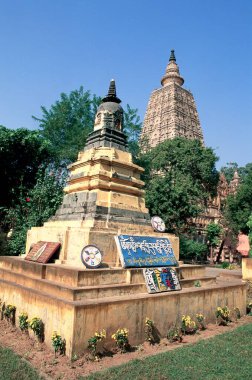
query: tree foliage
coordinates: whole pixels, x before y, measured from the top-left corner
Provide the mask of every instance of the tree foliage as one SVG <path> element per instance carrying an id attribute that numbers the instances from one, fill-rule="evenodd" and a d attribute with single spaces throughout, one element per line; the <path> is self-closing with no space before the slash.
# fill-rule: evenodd
<path id="1" fill-rule="evenodd" d="M 248 233 L 248 229 L 247 222 L 252 212 L 252 165 L 247 165 L 248 170 L 246 175 L 243 180 L 243 181 L 239 186 L 236 194 L 230 195 L 227 198 L 225 210 L 224 214 L 226 223 L 229 228 L 233 233 L 237 235 L 239 231 L 246 233 Z"/>
<path id="2" fill-rule="evenodd" d="M 180 236 L 180 259 L 184 260 L 205 261 L 207 257 L 208 249 L 207 245 L 203 243 L 198 242 L 185 236 L 181 235 Z"/>
<path id="3" fill-rule="evenodd" d="M 214 223 L 210 223 L 207 225 L 206 232 L 206 239 L 210 247 L 214 248 L 217 247 L 220 241 L 220 237 L 222 232 L 222 227 L 218 224 Z"/>
<path id="4" fill-rule="evenodd" d="M 44 222 L 48 220 L 54 214 L 61 203 L 63 196 L 63 189 L 65 182 L 66 172 L 59 169 L 47 168 L 45 171 L 42 167 L 37 174 L 37 180 L 35 186 L 29 191 L 26 189 L 21 189 L 19 199 L 16 205 L 8 209 L 5 221 L 13 232 L 8 242 L 8 253 L 12 255 L 18 255 L 25 252 L 25 245 L 27 230 L 34 226 L 42 226 Z"/>
<path id="5" fill-rule="evenodd" d="M 19 188 L 31 188 L 36 183 L 36 175 L 41 164 L 50 161 L 50 143 L 39 135 L 38 131 L 31 131 L 23 128 L 15 130 L 10 130 L 0 125 L 0 176 L 5 183 L 0 188 L 0 207 L 9 207 L 19 199 Z"/>
<path id="6" fill-rule="evenodd" d="M 252 163 L 249 163 L 244 166 L 246 167 L 239 167 L 237 163 L 235 162 L 229 162 L 231 163 L 227 163 L 226 166 L 222 167 L 220 170 L 225 176 L 229 184 L 233 178 L 236 169 L 242 181 L 245 179 L 245 178 L 249 173 L 252 167 Z"/>
<path id="7" fill-rule="evenodd" d="M 60 95 L 60 99 L 53 104 L 48 108 L 41 106 L 42 116 L 41 118 L 33 116 L 34 119 L 39 122 L 40 132 L 44 138 L 51 142 L 51 147 L 54 158 L 60 161 L 72 162 L 76 160 L 79 151 L 83 149 L 88 135 L 93 129 L 95 116 L 97 109 L 101 102 L 101 98 L 95 95 L 91 95 L 89 91 L 85 91 L 82 86 L 77 90 L 72 90 L 69 94 L 63 93 Z M 136 158 L 139 153 L 138 141 L 141 128 L 140 118 L 137 114 L 138 110 L 130 107 L 127 103 L 124 113 L 124 131 L 128 138 L 129 150 L 132 154 Z"/>
<path id="8" fill-rule="evenodd" d="M 130 107 L 128 103 L 125 110 L 124 111 L 124 131 L 127 136 L 128 144 L 128 149 L 129 151 L 132 155 L 135 160 L 138 158 L 139 154 L 139 145 L 138 143 L 140 135 L 142 124 L 140 121 L 140 118 L 138 114 L 138 110 Z"/>
<path id="9" fill-rule="evenodd" d="M 177 232 L 185 230 L 188 224 L 188 219 L 198 215 L 206 203 L 210 196 L 215 195 L 219 176 L 215 166 L 217 158 L 212 149 L 203 147 L 199 141 L 195 140 L 188 140 L 184 138 L 177 138 L 163 142 L 146 154 L 146 167 L 149 174 L 146 179 L 146 201 L 152 215 L 157 214 L 163 218 L 169 231 Z"/>
<path id="10" fill-rule="evenodd" d="M 101 104 L 101 99 L 95 95 L 91 96 L 89 91 L 85 91 L 82 86 L 77 90 L 71 91 L 70 94 L 61 93 L 60 98 L 48 109 L 43 106 L 41 107 L 42 117 L 40 118 L 33 116 L 34 119 L 39 122 L 40 132 L 43 137 L 51 142 L 52 152 L 55 158 L 61 161 L 71 162 L 76 160 L 79 151 L 83 149 L 88 135 L 92 130 L 97 107 Z"/>

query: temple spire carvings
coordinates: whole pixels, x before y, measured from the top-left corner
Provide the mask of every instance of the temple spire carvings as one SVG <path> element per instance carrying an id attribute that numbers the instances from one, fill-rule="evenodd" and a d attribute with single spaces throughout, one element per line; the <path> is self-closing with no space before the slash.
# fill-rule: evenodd
<path id="1" fill-rule="evenodd" d="M 162 87 L 155 90 L 152 93 L 149 100 L 145 116 L 141 136 L 141 140 L 146 138 L 150 147 L 153 147 L 168 139 L 172 139 L 176 137 L 184 137 L 190 139 L 197 139 L 204 144 L 203 135 L 194 98 L 191 92 L 182 87 L 184 83 L 184 80 L 180 74 L 179 68 L 176 62 L 175 51 L 171 50 L 169 61 L 164 75 L 161 80 Z"/>

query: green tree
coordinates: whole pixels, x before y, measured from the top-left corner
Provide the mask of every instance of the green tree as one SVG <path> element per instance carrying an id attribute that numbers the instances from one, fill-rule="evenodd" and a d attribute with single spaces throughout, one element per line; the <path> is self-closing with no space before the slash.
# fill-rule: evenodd
<path id="1" fill-rule="evenodd" d="M 41 107 L 42 117 L 40 118 L 33 116 L 34 119 L 39 122 L 40 132 L 43 137 L 51 142 L 52 152 L 55 158 L 62 162 L 62 161 L 71 162 L 76 160 L 79 151 L 83 149 L 88 135 L 93 129 L 94 118 L 98 107 L 101 103 L 101 99 L 95 95 L 91 96 L 89 91 L 85 91 L 82 86 L 77 90 L 71 91 L 69 95 L 64 93 L 60 94 L 60 99 L 55 102 L 49 109 L 43 106 Z"/>
<path id="2" fill-rule="evenodd" d="M 25 252 L 25 246 L 27 231 L 30 228 L 36 226 L 42 226 L 44 222 L 54 215 L 62 201 L 63 195 L 63 188 L 65 184 L 66 171 L 50 167 L 45 170 L 42 167 L 37 174 L 37 180 L 35 186 L 29 191 L 26 189 L 21 189 L 20 193 L 20 197 L 16 205 L 8 209 L 5 221 L 13 232 L 8 242 L 8 253 L 12 255 L 18 255 Z"/>
<path id="3" fill-rule="evenodd" d="M 219 177 L 215 165 L 217 158 L 212 149 L 203 147 L 199 141 L 182 138 L 177 138 L 163 142 L 146 154 L 147 169 L 146 188 L 146 201 L 152 215 L 157 214 L 163 218 L 169 231 L 176 232 L 184 232 L 187 228 L 189 219 L 197 216 L 202 210 L 206 204 L 210 196 L 215 196 Z"/>
<path id="4" fill-rule="evenodd" d="M 49 162 L 51 158 L 50 153 L 50 143 L 39 135 L 38 131 L 31 131 L 23 128 L 15 130 L 10 130 L 0 125 L 0 176 L 4 182 L 0 189 L 0 208 L 3 212 L 3 208 L 10 207 L 12 203 L 16 203 L 19 197 L 19 190 L 22 186 L 23 189 L 30 188 L 36 183 L 36 175 L 41 164 Z M 3 218 L 3 214 L 1 212 L 1 218 Z"/>
<path id="5" fill-rule="evenodd" d="M 235 162 L 229 162 L 231 163 L 227 163 L 226 166 L 222 167 L 220 170 L 220 172 L 224 173 L 225 176 L 229 184 L 233 178 L 236 169 L 241 179 L 242 182 L 249 173 L 252 167 L 252 163 L 249 163 L 244 166 L 246 167 L 239 167 L 237 163 Z"/>
<path id="6" fill-rule="evenodd" d="M 247 222 L 252 212 L 252 166 L 248 165 L 246 167 L 248 168 L 247 173 L 242 182 L 239 186 L 236 194 L 230 195 L 227 198 L 225 210 L 224 212 L 225 222 L 227 226 L 233 233 L 233 234 L 237 235 L 239 231 L 246 233 L 248 233 L 248 229 Z"/>
<path id="7" fill-rule="evenodd" d="M 141 131 L 142 125 L 141 121 L 140 123 L 140 118 L 138 114 L 138 110 L 130 107 L 128 103 L 125 110 L 124 108 L 124 131 L 127 136 L 128 144 L 128 149 L 129 151 L 132 155 L 135 160 L 138 158 L 140 151 L 139 147 L 139 143 L 138 143 Z"/>
<path id="8" fill-rule="evenodd" d="M 231 180 L 232 180 L 236 169 L 237 171 L 238 169 L 238 164 L 235 162 L 230 162 L 226 164 L 226 166 L 221 167 L 220 172 L 222 172 L 225 176 L 226 179 L 229 184 Z"/>
<path id="9" fill-rule="evenodd" d="M 179 243 L 180 249 L 180 259 L 184 260 L 205 261 L 207 257 L 208 249 L 207 245 L 203 243 L 198 242 L 187 237 L 183 235 L 180 235 L 180 241 L 179 239 L 180 245 Z"/>
<path id="10" fill-rule="evenodd" d="M 210 249 L 210 262 L 213 263 L 213 249 L 219 245 L 220 241 L 220 237 L 222 233 L 222 227 L 219 225 L 215 223 L 210 223 L 207 225 L 206 232 L 206 239 Z"/>

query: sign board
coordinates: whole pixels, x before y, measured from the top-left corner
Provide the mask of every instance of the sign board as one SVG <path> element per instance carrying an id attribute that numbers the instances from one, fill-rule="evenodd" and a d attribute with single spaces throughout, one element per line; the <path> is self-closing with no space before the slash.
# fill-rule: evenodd
<path id="1" fill-rule="evenodd" d="M 171 268 L 164 267 L 162 268 L 147 268 L 143 269 L 143 273 L 145 278 L 146 285 L 148 293 L 154 293 L 165 292 L 170 291 L 181 290 L 181 286 L 178 279 L 177 275 L 176 270 Z"/>
<path id="2" fill-rule="evenodd" d="M 32 261 L 40 263 L 47 263 L 53 255 L 60 247 L 60 243 L 40 241 L 38 242 L 32 246 L 29 252 L 25 258 L 25 260 Z"/>
<path id="3" fill-rule="evenodd" d="M 119 235 L 115 237 L 119 254 L 120 256 L 121 263 L 124 268 L 134 268 L 170 266 L 179 266 L 174 254 L 171 243 L 168 238 L 163 238 L 143 236 L 127 235 Z"/>

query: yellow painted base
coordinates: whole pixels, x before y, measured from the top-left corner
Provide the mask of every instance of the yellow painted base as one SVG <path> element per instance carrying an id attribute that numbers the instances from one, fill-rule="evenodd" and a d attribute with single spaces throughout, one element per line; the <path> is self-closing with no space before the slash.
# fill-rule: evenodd
<path id="1" fill-rule="evenodd" d="M 107 329 L 107 341 L 108 348 L 112 346 L 111 334 L 119 328 L 129 328 L 129 339 L 131 344 L 141 344 L 144 340 L 144 322 L 146 317 L 153 319 L 162 337 L 166 336 L 168 328 L 184 314 L 193 316 L 197 313 L 203 313 L 208 323 L 215 320 L 215 309 L 219 306 L 227 306 L 231 309 L 238 307 L 243 315 L 246 310 L 246 284 L 236 280 L 218 283 L 212 278 L 204 278 L 204 267 L 185 265 L 179 269 L 183 289 L 180 291 L 155 294 L 147 294 L 142 272 L 139 268 L 126 270 L 121 268 L 89 270 L 79 270 L 65 265 L 41 264 L 26 261 L 16 257 L 0 257 L 0 300 L 6 304 L 12 304 L 16 306 L 16 321 L 18 325 L 18 317 L 23 311 L 28 313 L 29 318 L 36 316 L 43 320 L 45 327 L 45 342 L 51 348 L 51 333 L 56 330 L 66 341 L 66 353 L 70 357 L 75 354 L 80 354 L 87 348 L 88 340 L 97 330 Z M 201 279 L 202 288 L 196 288 L 193 284 L 197 277 Z"/>
<path id="2" fill-rule="evenodd" d="M 242 258 L 242 276 L 243 280 L 252 280 L 252 258 Z"/>

